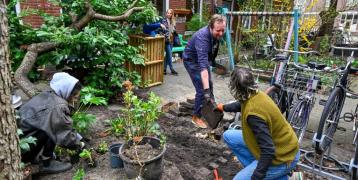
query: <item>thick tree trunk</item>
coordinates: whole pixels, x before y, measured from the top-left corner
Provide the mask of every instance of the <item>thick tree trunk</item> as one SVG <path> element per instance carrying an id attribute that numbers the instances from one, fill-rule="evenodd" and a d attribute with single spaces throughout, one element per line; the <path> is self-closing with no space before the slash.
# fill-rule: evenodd
<path id="1" fill-rule="evenodd" d="M 19 141 L 17 134 L 16 135 L 17 129 L 16 122 L 14 114 L 14 110 L 11 103 L 11 94 L 10 90 L 12 85 L 10 75 L 10 64 L 9 59 L 8 40 L 9 40 L 7 19 L 6 14 L 6 8 L 4 4 L 4 1 L 0 0 L 0 179 L 9 179 L 13 180 L 22 179 L 22 176 L 20 172 L 20 149 L 18 145 Z"/>
<path id="2" fill-rule="evenodd" d="M 323 11 L 319 14 L 322 20 L 322 23 L 320 27 L 319 28 L 318 36 L 331 35 L 334 25 L 334 23 L 335 19 L 338 14 L 336 8 L 337 10 L 337 6 L 338 0 L 331 0 L 330 3 L 329 9 L 327 11 Z"/>

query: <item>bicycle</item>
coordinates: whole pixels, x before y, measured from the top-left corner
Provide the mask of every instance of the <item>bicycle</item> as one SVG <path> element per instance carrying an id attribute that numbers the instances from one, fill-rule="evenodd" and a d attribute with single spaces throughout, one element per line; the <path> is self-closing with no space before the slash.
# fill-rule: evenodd
<path id="1" fill-rule="evenodd" d="M 358 50 L 358 48 L 353 48 L 339 47 L 331 46 L 335 49 L 340 49 L 344 50 L 345 49 L 352 50 L 351 56 L 348 57 L 346 65 L 343 70 L 339 67 L 337 71 L 339 77 L 334 84 L 333 89 L 330 94 L 327 101 L 324 104 L 324 108 L 322 113 L 317 131 L 313 138 L 313 143 L 315 150 L 316 154 L 324 154 L 330 146 L 333 140 L 333 136 L 338 126 L 339 121 L 341 112 L 345 102 L 347 95 L 354 96 L 358 96 L 351 92 L 347 89 L 348 75 L 354 73 L 356 70 L 351 67 L 354 60 L 353 56 L 355 50 Z"/>
<path id="2" fill-rule="evenodd" d="M 286 82 L 283 82 L 287 89 L 295 89 L 290 91 L 296 90 L 295 94 L 297 95 L 297 98 L 293 104 L 292 100 L 293 107 L 289 111 L 288 120 L 295 132 L 298 138 L 299 143 L 301 143 L 305 133 L 308 124 L 311 111 L 312 110 L 316 100 L 315 93 L 319 89 L 320 85 L 320 78 L 317 73 L 324 72 L 330 72 L 330 69 L 326 69 L 326 65 L 310 62 L 306 65 L 293 63 L 294 67 L 290 71 L 285 73 L 286 75 Z"/>
<path id="3" fill-rule="evenodd" d="M 355 146 L 355 150 L 353 158 L 350 161 L 349 166 L 349 170 L 351 177 L 352 180 L 358 179 L 358 104 L 357 104 L 354 112 L 353 113 L 349 112 L 345 113 L 343 117 L 344 121 L 348 122 L 352 122 L 354 123 L 353 128 L 354 135 L 352 144 Z"/>

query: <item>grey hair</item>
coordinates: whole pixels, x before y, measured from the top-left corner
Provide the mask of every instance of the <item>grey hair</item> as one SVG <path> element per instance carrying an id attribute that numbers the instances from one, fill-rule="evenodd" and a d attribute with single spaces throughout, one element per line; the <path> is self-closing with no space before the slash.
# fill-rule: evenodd
<path id="1" fill-rule="evenodd" d="M 243 68 L 237 68 L 231 73 L 231 77 L 229 86 L 231 94 L 233 95 L 235 99 L 242 102 L 248 100 L 250 97 L 258 92 L 258 86 L 255 81 L 254 77 L 250 70 Z"/>

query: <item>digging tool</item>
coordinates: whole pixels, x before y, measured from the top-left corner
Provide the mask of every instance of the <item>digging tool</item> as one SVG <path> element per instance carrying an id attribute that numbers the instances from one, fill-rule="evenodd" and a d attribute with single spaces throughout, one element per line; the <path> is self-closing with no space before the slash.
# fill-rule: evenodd
<path id="1" fill-rule="evenodd" d="M 214 177 L 215 179 L 213 180 L 223 180 L 222 177 L 220 177 L 217 169 L 215 168 L 213 171 Z"/>
<path id="2" fill-rule="evenodd" d="M 208 124 L 210 128 L 215 129 L 217 128 L 219 123 L 222 121 L 224 113 L 217 110 L 215 110 L 216 106 L 216 103 L 212 101 L 207 101 L 205 102 L 204 102 L 202 107 L 201 109 L 201 113 L 203 117 L 204 117 Z"/>

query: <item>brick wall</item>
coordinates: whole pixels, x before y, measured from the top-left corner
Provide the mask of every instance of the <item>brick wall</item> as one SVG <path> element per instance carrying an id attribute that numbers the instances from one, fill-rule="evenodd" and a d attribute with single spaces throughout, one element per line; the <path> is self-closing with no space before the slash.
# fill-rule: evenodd
<path id="1" fill-rule="evenodd" d="M 174 9 L 185 9 L 186 7 L 186 1 L 182 0 L 170 0 L 169 3 L 169 8 Z"/>
<path id="2" fill-rule="evenodd" d="M 22 0 L 21 2 L 20 0 L 20 5 L 21 11 L 26 10 L 37 9 L 51 15 L 58 16 L 60 15 L 60 7 L 52 5 L 53 4 L 49 3 L 45 0 Z M 23 22 L 26 24 L 28 24 L 35 28 L 36 28 L 40 27 L 43 23 L 43 19 L 39 15 L 33 14 L 23 18 Z"/>
<path id="3" fill-rule="evenodd" d="M 181 22 L 185 19 L 185 15 L 180 14 L 176 14 L 178 22 L 176 24 L 176 31 L 181 34 L 183 34 L 185 32 L 186 28 L 186 24 L 185 22 Z M 172 9 L 186 9 L 186 1 L 184 0 L 170 0 L 169 3 L 169 8 Z"/>

